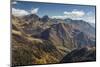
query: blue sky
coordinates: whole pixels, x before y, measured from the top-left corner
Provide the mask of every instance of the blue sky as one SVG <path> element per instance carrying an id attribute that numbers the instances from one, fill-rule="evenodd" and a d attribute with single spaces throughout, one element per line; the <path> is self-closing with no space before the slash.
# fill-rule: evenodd
<path id="1" fill-rule="evenodd" d="M 41 17 L 45 15 L 47 15 L 52 18 L 67 18 L 78 19 L 82 19 L 89 22 L 94 23 L 95 23 L 95 6 L 88 6 L 84 5 L 86 6 L 78 5 L 65 4 L 67 5 L 63 4 L 61 4 L 47 3 L 33 2 L 18 1 L 14 2 L 12 2 L 12 9 L 13 7 L 15 11 L 11 11 L 16 13 L 19 12 L 20 12 L 24 10 L 24 12 L 22 12 L 23 14 L 26 13 L 31 13 L 31 12 L 35 13 Z M 18 10 L 20 11 L 17 11 Z"/>

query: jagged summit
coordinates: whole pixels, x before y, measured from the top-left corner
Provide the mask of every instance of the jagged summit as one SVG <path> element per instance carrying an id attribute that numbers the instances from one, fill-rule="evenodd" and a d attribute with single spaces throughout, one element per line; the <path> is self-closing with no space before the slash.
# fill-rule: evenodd
<path id="1" fill-rule="evenodd" d="M 34 14 L 30 14 L 25 16 L 21 19 L 24 19 L 25 21 L 32 22 L 39 21 L 39 19 L 40 19 L 38 15 Z"/>
<path id="2" fill-rule="evenodd" d="M 42 22 L 48 22 L 49 18 L 50 19 L 48 15 L 45 15 L 41 18 Z"/>

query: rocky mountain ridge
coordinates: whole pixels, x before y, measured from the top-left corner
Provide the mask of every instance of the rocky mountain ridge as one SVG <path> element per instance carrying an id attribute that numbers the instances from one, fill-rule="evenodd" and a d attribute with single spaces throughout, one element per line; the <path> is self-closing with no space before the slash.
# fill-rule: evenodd
<path id="1" fill-rule="evenodd" d="M 12 54 L 13 60 L 12 58 L 13 64 L 13 65 L 17 65 L 34 64 L 41 64 L 56 63 L 60 63 L 61 60 L 66 56 L 72 52 L 76 49 L 76 50 L 78 49 L 85 48 L 90 47 L 88 48 L 93 48 L 97 45 L 94 44 L 96 43 L 95 38 L 95 31 L 94 27 L 93 27 L 88 23 L 82 20 L 77 20 L 67 19 L 61 20 L 63 19 L 52 19 L 50 18 L 46 15 L 41 18 L 37 15 L 33 14 L 29 15 L 27 15 L 23 17 L 16 17 L 12 15 Z M 29 57 L 29 59 L 26 59 L 26 57 Z M 82 52 L 85 53 L 89 53 L 87 52 Z M 86 59 L 83 61 L 87 61 Z M 74 57 L 74 56 L 75 55 L 71 56 Z M 70 61 L 73 62 L 75 61 Z M 79 49 L 78 51 L 80 51 Z M 80 60 L 82 60 L 81 58 Z"/>

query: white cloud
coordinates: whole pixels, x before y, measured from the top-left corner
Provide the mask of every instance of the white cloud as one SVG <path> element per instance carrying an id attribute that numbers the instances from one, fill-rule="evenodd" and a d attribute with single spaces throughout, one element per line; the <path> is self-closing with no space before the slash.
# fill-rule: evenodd
<path id="1" fill-rule="evenodd" d="M 21 9 L 18 9 L 12 8 L 12 14 L 15 16 L 24 16 L 29 14 L 29 12 Z"/>
<path id="2" fill-rule="evenodd" d="M 84 20 L 91 23 L 95 23 L 95 16 L 86 16 L 82 18 Z"/>
<path id="3" fill-rule="evenodd" d="M 63 19 L 70 18 L 76 20 L 83 20 L 91 23 L 95 23 L 95 14 L 91 12 L 87 12 L 87 13 L 83 11 L 80 11 L 75 9 L 69 12 L 67 11 L 62 12 L 65 14 L 61 16 L 52 16 L 51 18 Z"/>
<path id="4" fill-rule="evenodd" d="M 90 11 L 91 12 L 87 12 L 85 16 L 82 17 L 82 19 L 86 21 L 91 23 L 95 23 L 95 14 L 94 13 Z"/>
<path id="5" fill-rule="evenodd" d="M 65 19 L 67 17 L 65 16 L 52 16 L 51 18 L 61 19 Z"/>
<path id="6" fill-rule="evenodd" d="M 70 11 L 66 11 L 62 12 L 65 14 L 62 16 L 52 16 L 52 18 L 59 18 L 63 19 L 68 18 L 74 18 L 72 19 L 77 18 L 78 19 L 84 16 L 85 14 L 85 12 L 84 11 L 80 11 L 75 9 L 73 10 L 69 12 Z"/>
<path id="7" fill-rule="evenodd" d="M 15 1 L 13 2 L 11 3 L 13 4 L 17 4 L 17 2 Z"/>
<path id="8" fill-rule="evenodd" d="M 37 13 L 39 9 L 40 8 L 34 8 L 36 9 L 32 9 L 31 12 L 33 14 L 37 14 Z"/>
<path id="9" fill-rule="evenodd" d="M 66 15 L 70 18 L 71 17 L 81 17 L 85 15 L 85 12 L 76 10 L 75 8 L 74 10 L 70 12 L 66 11 L 63 13 Z"/>
<path id="10" fill-rule="evenodd" d="M 31 14 L 37 14 L 37 13 L 39 9 L 40 8 L 36 8 L 29 11 L 24 10 L 20 9 L 12 8 L 12 14 L 15 16 L 23 16 Z"/>

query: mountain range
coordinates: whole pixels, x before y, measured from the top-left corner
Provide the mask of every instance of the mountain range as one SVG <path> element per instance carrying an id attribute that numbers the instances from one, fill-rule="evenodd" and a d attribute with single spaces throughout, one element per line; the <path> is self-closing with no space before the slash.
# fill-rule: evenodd
<path id="1" fill-rule="evenodd" d="M 58 63 L 71 62 L 94 61 L 96 58 L 96 52 L 95 48 L 96 46 L 95 27 L 93 26 L 88 22 L 81 20 L 74 20 L 69 18 L 63 19 L 59 19 L 51 18 L 47 15 L 46 15 L 41 18 L 37 15 L 35 14 L 31 14 L 21 17 L 19 17 L 12 15 L 12 62 L 13 66 L 20 65 L 37 64 L 47 64 Z"/>

